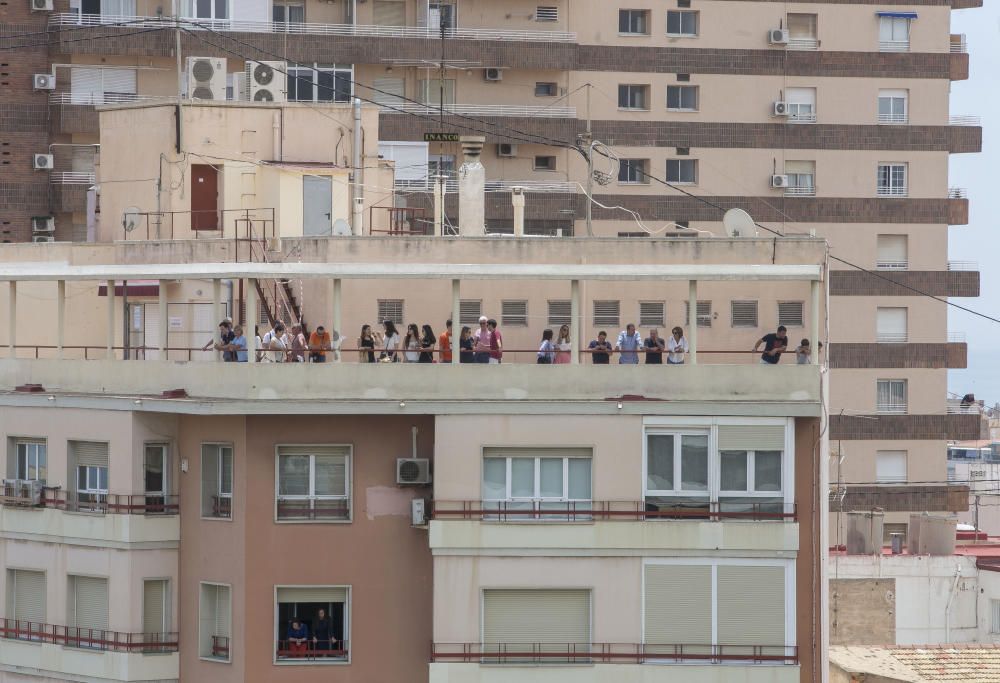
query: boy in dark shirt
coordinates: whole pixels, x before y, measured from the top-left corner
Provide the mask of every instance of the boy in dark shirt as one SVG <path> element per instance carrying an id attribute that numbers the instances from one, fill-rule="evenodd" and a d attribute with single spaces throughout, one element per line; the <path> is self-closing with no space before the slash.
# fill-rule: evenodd
<path id="1" fill-rule="evenodd" d="M 760 362 L 763 364 L 778 364 L 782 352 L 787 351 L 787 331 L 785 326 L 779 326 L 776 333 L 770 333 L 758 340 L 753 349 L 755 353 L 759 348 L 763 343 L 764 347 Z"/>
<path id="2" fill-rule="evenodd" d="M 605 331 L 601 331 L 598 335 L 597 339 L 590 342 L 589 347 L 592 351 L 592 360 L 593 364 L 610 364 L 610 355 L 612 348 L 610 344 L 607 340 L 607 335 Z"/>

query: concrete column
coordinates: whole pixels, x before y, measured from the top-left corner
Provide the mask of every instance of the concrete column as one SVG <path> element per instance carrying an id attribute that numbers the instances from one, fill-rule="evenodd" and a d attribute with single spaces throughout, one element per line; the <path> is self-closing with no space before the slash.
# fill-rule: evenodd
<path id="1" fill-rule="evenodd" d="M 811 302 L 811 306 L 809 314 L 810 318 L 810 345 L 812 349 L 811 360 L 812 364 L 820 364 L 820 357 L 819 346 L 820 340 L 820 281 L 811 281 L 810 286 Z"/>
<path id="2" fill-rule="evenodd" d="M 221 280 L 217 279 L 213 279 L 212 284 L 212 312 L 217 313 L 220 308 L 221 290 Z M 222 361 L 222 350 L 215 350 L 215 361 Z M 216 325 L 223 320 L 225 316 L 219 317 L 213 315 L 212 323 Z M 219 340 L 221 343 L 221 338 Z"/>
<path id="3" fill-rule="evenodd" d="M 109 360 L 114 358 L 115 322 L 115 304 L 116 300 L 115 293 L 115 280 L 107 280 L 107 329 L 106 356 Z M 60 283 L 64 285 L 64 282 Z"/>
<path id="4" fill-rule="evenodd" d="M 463 236 L 485 235 L 485 170 L 481 162 L 481 155 L 485 140 L 485 136 L 462 136 L 460 140 L 463 148 L 464 161 L 459 171 L 459 233 Z"/>
<path id="5" fill-rule="evenodd" d="M 460 320 L 460 294 L 461 284 L 459 279 L 452 279 L 452 333 L 451 338 L 452 364 L 456 364 L 460 363 L 460 335 L 462 326 Z"/>
<path id="6" fill-rule="evenodd" d="M 57 281 L 57 357 L 61 360 L 64 356 L 65 328 L 65 307 L 66 285 L 64 280 Z"/>
<path id="7" fill-rule="evenodd" d="M 167 310 L 167 302 L 166 289 L 169 282 L 165 280 L 158 280 L 158 308 L 160 320 L 160 325 L 158 345 L 161 360 L 167 360 L 168 332 L 169 318 Z"/>
<path id="8" fill-rule="evenodd" d="M 513 187 L 512 192 L 513 220 L 513 233 L 515 237 L 522 237 L 524 234 L 525 212 L 525 196 L 521 187 Z"/>
<path id="9" fill-rule="evenodd" d="M 248 362 L 255 363 L 256 359 L 257 345 L 256 341 L 255 328 L 257 324 L 258 308 L 258 303 L 256 285 L 256 280 L 252 279 L 248 279 L 246 283 L 246 295 L 245 299 L 246 315 L 246 327 L 245 332 L 247 340 L 247 348 Z"/>
<path id="10" fill-rule="evenodd" d="M 580 363 L 580 348 L 581 344 L 580 335 L 580 311 L 581 307 L 580 284 L 580 280 L 571 280 L 571 309 L 570 316 L 571 364 L 576 365 Z"/>
<path id="11" fill-rule="evenodd" d="M 10 358 L 14 358 L 16 354 L 16 310 L 17 288 L 17 281 L 10 280 L 8 290 L 8 311 L 9 315 L 8 320 L 8 349 Z"/>
<path id="12" fill-rule="evenodd" d="M 443 224 L 445 189 L 445 181 L 444 177 L 440 175 L 434 179 L 433 210 L 433 221 L 434 235 L 438 237 L 443 236 Z"/>
<path id="13" fill-rule="evenodd" d="M 332 331 L 336 331 L 343 337 L 343 330 L 341 329 L 342 315 L 342 281 L 338 278 L 333 278 L 332 283 L 331 300 L 332 304 L 331 319 L 331 340 L 332 338 Z"/>
<path id="14" fill-rule="evenodd" d="M 697 280 L 689 280 L 689 309 L 687 337 L 689 345 L 689 355 L 691 364 L 697 364 L 697 338 L 698 334 L 697 315 Z"/>

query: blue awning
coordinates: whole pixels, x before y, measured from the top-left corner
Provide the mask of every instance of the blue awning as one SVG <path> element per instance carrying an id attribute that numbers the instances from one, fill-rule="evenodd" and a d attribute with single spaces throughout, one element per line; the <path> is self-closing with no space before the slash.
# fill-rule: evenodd
<path id="1" fill-rule="evenodd" d="M 878 11 L 876 14 L 881 17 L 889 17 L 911 19 L 916 19 L 918 16 L 916 12 L 905 12 L 883 11 Z"/>

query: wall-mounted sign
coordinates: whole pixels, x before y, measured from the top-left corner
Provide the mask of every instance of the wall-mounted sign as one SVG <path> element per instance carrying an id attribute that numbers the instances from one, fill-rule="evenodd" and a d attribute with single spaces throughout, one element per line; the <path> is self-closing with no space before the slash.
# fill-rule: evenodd
<path id="1" fill-rule="evenodd" d="M 423 142 L 460 142 L 460 134 L 442 133 L 423 133 Z"/>

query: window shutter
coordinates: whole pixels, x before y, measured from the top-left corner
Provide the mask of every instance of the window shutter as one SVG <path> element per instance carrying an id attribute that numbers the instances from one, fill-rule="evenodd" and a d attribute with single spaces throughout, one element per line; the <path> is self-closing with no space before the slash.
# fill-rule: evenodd
<path id="1" fill-rule="evenodd" d="M 406 26 L 406 3 L 401 0 L 374 0 L 373 7 L 373 21 L 375 25 L 388 26 Z"/>
<path id="2" fill-rule="evenodd" d="M 213 584 L 201 584 L 201 589 L 199 610 L 200 626 L 200 636 L 199 640 L 200 656 L 205 657 L 210 657 L 214 656 L 212 649 L 213 636 L 230 638 L 230 587 Z"/>
<path id="3" fill-rule="evenodd" d="M 718 615 L 717 634 L 719 645 L 771 646 L 773 650 L 765 647 L 764 654 L 775 654 L 783 652 L 785 643 L 785 567 L 719 565 L 717 569 L 717 611 Z"/>
<path id="4" fill-rule="evenodd" d="M 459 306 L 459 322 L 463 325 L 473 325 L 478 324 L 478 320 L 482 313 L 482 304 L 481 300 L 461 300 Z"/>
<path id="5" fill-rule="evenodd" d="M 404 103 L 405 93 L 405 80 L 401 78 L 382 78 L 373 80 L 374 93 L 373 98 L 375 103 L 379 105 L 389 105 L 396 106 Z"/>
<path id="6" fill-rule="evenodd" d="M 278 603 L 346 603 L 348 591 L 347 587 L 278 587 L 277 592 Z"/>
<path id="7" fill-rule="evenodd" d="M 907 451 L 904 450 L 900 451 L 877 451 L 876 456 L 876 481 L 882 483 L 903 483 L 907 481 Z"/>
<path id="8" fill-rule="evenodd" d="M 907 246 L 908 242 L 907 235 L 878 235 L 877 240 L 877 262 L 880 267 L 905 267 L 908 260 Z"/>
<path id="9" fill-rule="evenodd" d="M 703 645 L 710 651 L 712 640 L 712 567 L 700 565 L 647 565 L 645 569 L 644 626 L 646 652 L 650 654 L 667 654 L 673 652 L 673 646 L 678 644 Z"/>
<path id="10" fill-rule="evenodd" d="M 227 638 L 231 637 L 231 592 L 229 586 L 217 586 L 217 595 L 215 619 L 215 635 L 223 636 Z"/>
<path id="11" fill-rule="evenodd" d="M 991 625 L 991 633 L 1000 633 L 1000 600 L 993 599 L 991 602 L 991 610 L 992 614 Z"/>
<path id="12" fill-rule="evenodd" d="M 403 316 L 404 300 L 393 300 L 378 300 L 377 309 L 377 315 L 379 324 L 386 320 L 390 320 L 396 325 L 403 325 Z"/>
<path id="13" fill-rule="evenodd" d="M 488 589 L 484 591 L 483 608 L 483 644 L 488 647 L 500 645 L 546 643 L 562 650 L 566 644 L 590 644 L 590 591 L 585 589 L 575 590 L 508 590 Z"/>
<path id="14" fill-rule="evenodd" d="M 17 620 L 29 621 L 35 623 L 46 623 L 46 580 L 45 573 L 41 571 L 15 570 L 8 570 L 8 598 L 7 617 Z"/>
<path id="15" fill-rule="evenodd" d="M 85 68 L 72 68 L 71 73 L 71 99 L 74 104 L 103 104 L 103 99 L 101 69 Z"/>
<path id="16" fill-rule="evenodd" d="M 524 300 L 509 300 L 502 302 L 502 323 L 506 326 L 527 326 L 528 322 L 527 317 L 527 312 L 528 302 Z"/>
<path id="17" fill-rule="evenodd" d="M 543 457 L 590 458 L 594 455 L 592 449 L 586 448 L 541 448 L 519 447 L 486 447 L 484 451 L 484 457 L 498 457 L 502 458 L 511 457 Z"/>
<path id="18" fill-rule="evenodd" d="M 711 301 L 699 301 L 697 304 L 697 323 L 699 327 L 711 327 L 712 321 L 712 310 Z M 687 325 L 690 318 L 690 302 L 685 302 L 685 315 L 684 324 Z"/>
<path id="19" fill-rule="evenodd" d="M 815 175 L 815 161 L 785 161 L 784 166 L 784 170 L 785 174 L 794 175 Z"/>
<path id="20" fill-rule="evenodd" d="M 803 302 L 778 302 L 778 324 L 781 325 L 795 327 L 802 327 L 804 324 L 804 316 L 803 312 L 804 306 Z"/>
<path id="21" fill-rule="evenodd" d="M 143 586 L 143 633 L 148 634 L 156 634 L 163 633 L 167 630 L 165 621 L 166 609 L 165 603 L 166 593 L 166 580 L 145 580 Z"/>
<path id="22" fill-rule="evenodd" d="M 101 467 L 108 468 L 108 443 L 98 442 L 74 441 L 69 441 L 69 454 L 76 466 Z"/>
<path id="23" fill-rule="evenodd" d="M 593 324 L 596 326 L 603 326 L 618 327 L 620 323 L 620 301 L 614 300 L 599 301 L 595 300 L 593 303 Z"/>
<path id="24" fill-rule="evenodd" d="M 103 69 L 103 90 L 104 94 L 133 95 L 137 94 L 137 72 L 133 69 Z M 106 97 L 107 101 L 114 101 L 122 98 Z"/>
<path id="25" fill-rule="evenodd" d="M 783 451 L 785 447 L 785 427 L 780 425 L 723 425 L 718 427 L 718 447 L 720 451 L 727 450 L 752 450 Z"/>
<path id="26" fill-rule="evenodd" d="M 74 610 L 72 626 L 85 629 L 108 630 L 108 580 L 104 578 L 77 576 L 73 578 L 74 588 Z"/>
<path id="27" fill-rule="evenodd" d="M 664 302 L 639 302 L 639 327 L 665 326 L 665 306 Z"/>
<path id="28" fill-rule="evenodd" d="M 731 307 L 732 327 L 758 327 L 758 301 L 731 301 Z"/>
<path id="29" fill-rule="evenodd" d="M 548 325 L 562 325 L 571 323 L 571 302 L 568 300 L 550 300 L 548 303 Z"/>
<path id="30" fill-rule="evenodd" d="M 878 307 L 877 312 L 877 342 L 906 342 L 908 337 L 908 310 L 904 307 Z"/>
<path id="31" fill-rule="evenodd" d="M 817 14 L 788 13 L 787 17 L 787 26 L 791 39 L 816 38 Z"/>

